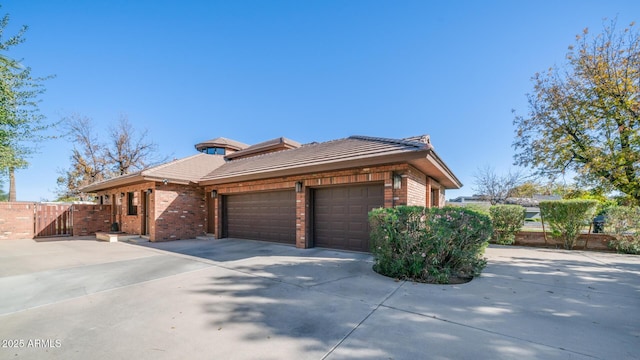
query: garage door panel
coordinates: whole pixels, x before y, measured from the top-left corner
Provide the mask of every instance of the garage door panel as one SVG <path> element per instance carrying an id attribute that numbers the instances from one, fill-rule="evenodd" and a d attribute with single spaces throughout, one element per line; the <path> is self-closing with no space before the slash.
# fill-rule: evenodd
<path id="1" fill-rule="evenodd" d="M 272 192 L 241 194 L 225 196 L 225 218 L 224 223 L 227 237 L 262 240 L 285 243 L 295 244 L 295 193 L 291 191 Z"/>
<path id="2" fill-rule="evenodd" d="M 384 188 L 382 184 L 362 185 L 322 188 L 314 190 L 314 246 L 369 252 L 369 235 L 368 214 L 369 210 L 384 206 Z"/>

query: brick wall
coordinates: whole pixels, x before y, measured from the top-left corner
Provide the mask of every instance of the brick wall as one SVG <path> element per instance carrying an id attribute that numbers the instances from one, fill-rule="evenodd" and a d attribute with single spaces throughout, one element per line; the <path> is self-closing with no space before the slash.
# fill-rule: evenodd
<path id="1" fill-rule="evenodd" d="M 406 176 L 407 198 L 406 204 L 412 206 L 426 206 L 427 202 L 426 191 L 426 175 L 411 166 L 403 176 Z"/>
<path id="2" fill-rule="evenodd" d="M 92 235 L 98 232 L 106 232 L 110 231 L 111 225 L 111 205 L 105 205 L 73 204 L 72 208 L 73 230 L 73 236 L 81 236 Z"/>
<path id="3" fill-rule="evenodd" d="M 147 182 L 108 190 L 97 194 L 103 198 L 105 202 L 115 196 L 115 202 L 111 221 L 119 222 L 121 231 L 128 234 L 148 235 L 151 241 L 162 241 L 194 238 L 207 233 L 207 203 L 205 199 L 204 192 L 201 187 L 181 184 L 169 183 L 165 185 L 161 182 Z M 129 214 L 128 203 L 129 193 L 133 194 L 132 201 L 135 208 L 135 214 Z M 145 207 L 146 198 L 148 198 L 148 208 Z"/>
<path id="4" fill-rule="evenodd" d="M 319 187 L 355 184 L 378 183 L 384 184 L 384 207 L 390 207 L 400 205 L 426 205 L 427 197 L 426 183 L 427 179 L 425 175 L 408 164 L 391 165 L 363 168 L 350 169 L 338 171 L 317 173 L 251 181 L 222 184 L 206 187 L 204 192 L 208 194 L 215 189 L 220 196 L 246 192 L 271 191 L 289 189 L 294 189 L 297 182 L 302 182 L 302 191 L 296 194 L 296 246 L 302 248 L 309 247 L 308 241 L 310 237 L 307 215 L 310 214 L 310 196 L 312 188 Z M 215 223 L 213 227 L 216 236 L 219 237 L 221 231 L 219 202 L 217 198 L 213 207 Z M 393 188 L 393 174 L 401 175 L 401 186 L 398 190 Z"/>
<path id="5" fill-rule="evenodd" d="M 155 241 L 161 241 L 185 239 L 189 239 L 207 234 L 207 210 L 205 197 L 205 193 L 201 187 L 190 186 L 174 184 L 163 185 L 159 184 L 153 194 L 155 219 L 155 227 L 152 227 L 150 240 Z"/>
<path id="6" fill-rule="evenodd" d="M 34 237 L 35 203 L 17 202 L 2 202 L 0 205 L 0 240 L 15 239 L 31 239 Z"/>
<path id="7" fill-rule="evenodd" d="M 36 208 L 39 203 L 21 202 L 0 202 L 0 240 L 7 239 L 33 239 L 35 236 L 34 232 L 36 220 Z M 72 214 L 72 236 L 79 236 L 92 235 L 99 231 L 106 231 L 110 230 L 111 207 L 107 205 L 74 204 L 65 206 L 70 206 Z M 50 204 L 46 206 L 60 206 L 62 205 Z"/>
<path id="8" fill-rule="evenodd" d="M 149 189 L 153 191 L 156 185 L 154 182 L 146 182 L 144 183 L 122 187 L 99 193 L 98 196 L 103 196 L 103 203 L 110 203 L 112 212 L 109 223 L 118 222 L 120 231 L 129 234 L 143 234 L 143 222 L 145 214 L 144 199 L 146 193 Z M 129 214 L 129 194 L 133 195 L 132 200 L 135 214 Z M 153 199 L 153 195 L 149 194 L 151 202 Z M 149 211 L 153 211 L 153 207 L 151 204 Z M 113 200 L 115 196 L 115 204 Z"/>
<path id="9" fill-rule="evenodd" d="M 544 233 L 540 232 L 522 231 L 516 234 L 515 245 L 524 246 L 544 247 L 553 248 L 564 248 L 563 240 L 553 239 L 549 233 L 545 241 Z M 574 246 L 574 249 L 579 250 L 599 250 L 597 251 L 610 250 L 607 243 L 614 238 L 605 234 L 581 234 L 578 238 Z"/>

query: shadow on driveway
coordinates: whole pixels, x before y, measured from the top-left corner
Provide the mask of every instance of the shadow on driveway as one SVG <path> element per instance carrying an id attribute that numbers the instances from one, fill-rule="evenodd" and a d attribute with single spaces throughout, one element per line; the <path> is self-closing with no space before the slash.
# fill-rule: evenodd
<path id="1" fill-rule="evenodd" d="M 257 332 L 246 334 L 245 340 L 254 340 L 268 333 L 283 336 L 306 337 L 329 347 L 341 333 L 345 337 L 327 353 L 328 357 L 347 358 L 387 357 L 392 358 L 420 358 L 427 354 L 448 358 L 498 358 L 538 358 L 561 359 L 568 358 L 633 359 L 640 351 L 640 258 L 616 254 L 493 246 L 487 249 L 488 265 L 482 276 L 462 285 L 433 285 L 398 282 L 373 273 L 370 255 L 319 249 L 298 249 L 284 245 L 241 240 L 225 239 L 206 242 L 186 244 L 152 244 L 157 248 L 171 248 L 179 253 L 219 262 L 224 267 L 257 277 L 249 279 L 238 275 L 211 278 L 209 284 L 198 292 L 209 294 L 213 300 L 204 305 L 204 310 L 214 318 L 210 323 L 213 328 L 230 323 L 259 324 Z M 348 315 L 357 314 L 363 320 L 354 322 Z M 223 304 L 215 300 L 220 297 L 231 299 Z M 357 300 L 343 305 L 341 299 Z M 296 287 L 311 291 L 301 293 Z"/>

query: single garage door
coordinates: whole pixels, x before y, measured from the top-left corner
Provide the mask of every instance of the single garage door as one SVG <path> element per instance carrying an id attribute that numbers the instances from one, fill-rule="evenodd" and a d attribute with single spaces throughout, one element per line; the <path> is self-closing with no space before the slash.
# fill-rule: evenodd
<path id="1" fill-rule="evenodd" d="M 322 188 L 314 190 L 314 246 L 369 252 L 369 235 L 368 212 L 373 209 L 384 206 L 384 188 L 382 184 L 364 185 Z"/>
<path id="2" fill-rule="evenodd" d="M 295 191 L 277 191 L 268 192 L 228 195 L 223 198 L 223 225 L 224 233 L 227 237 L 270 241 L 291 244 L 295 244 L 296 229 L 295 222 Z"/>

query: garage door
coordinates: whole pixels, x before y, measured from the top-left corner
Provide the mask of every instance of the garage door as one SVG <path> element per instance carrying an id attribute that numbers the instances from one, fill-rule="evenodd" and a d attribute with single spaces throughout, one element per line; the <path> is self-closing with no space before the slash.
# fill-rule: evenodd
<path id="1" fill-rule="evenodd" d="M 295 244 L 295 191 L 278 191 L 272 192 L 251 193 L 225 196 L 223 200 L 223 226 L 224 234 L 228 237 L 270 241 L 284 243 Z"/>
<path id="2" fill-rule="evenodd" d="M 366 185 L 322 188 L 314 190 L 314 246 L 369 252 L 369 236 L 368 213 L 372 209 L 384 206 L 384 188 L 382 184 Z"/>

